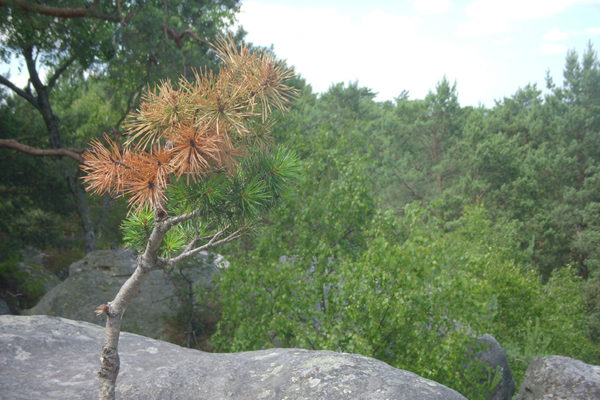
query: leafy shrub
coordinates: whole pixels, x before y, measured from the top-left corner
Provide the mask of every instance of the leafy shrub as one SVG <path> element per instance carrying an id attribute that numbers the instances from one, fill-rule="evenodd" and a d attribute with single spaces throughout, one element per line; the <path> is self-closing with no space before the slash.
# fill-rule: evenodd
<path id="1" fill-rule="evenodd" d="M 371 239 L 357 256 L 342 260 L 301 254 L 283 261 L 261 257 L 254 253 L 234 262 L 223 274 L 218 286 L 223 315 L 212 341 L 218 351 L 238 351 L 274 347 L 300 347 L 358 353 L 380 359 L 396 367 L 409 370 L 458 390 L 471 399 L 484 398 L 498 380 L 482 380 L 482 367 L 472 361 L 473 343 L 479 334 L 490 333 L 507 349 L 510 364 L 517 382 L 521 380 L 530 359 L 535 356 L 553 353 L 598 362 L 598 353 L 586 336 L 586 317 L 581 282 L 570 269 L 559 270 L 544 286 L 537 274 L 513 261 L 520 258 L 512 224 L 492 224 L 482 208 L 467 209 L 450 231 L 429 211 L 420 206 L 407 206 L 401 219 L 382 212 L 375 216 L 363 233 Z"/>

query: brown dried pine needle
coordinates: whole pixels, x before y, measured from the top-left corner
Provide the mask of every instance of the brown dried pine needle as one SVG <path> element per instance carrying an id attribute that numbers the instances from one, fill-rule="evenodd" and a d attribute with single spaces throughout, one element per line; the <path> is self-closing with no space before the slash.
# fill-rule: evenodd
<path id="1" fill-rule="evenodd" d="M 231 171 L 237 164 L 236 158 L 243 154 L 244 141 L 262 134 L 256 128 L 255 117 L 260 116 L 262 125 L 268 125 L 267 119 L 273 108 L 283 111 L 287 109 L 291 98 L 296 95 L 296 91 L 285 84 L 293 73 L 267 52 L 254 52 L 244 46 L 238 49 L 230 38 L 219 40 L 213 48 L 224 65 L 218 73 L 206 72 L 196 75 L 193 82 L 181 78 L 176 88 L 168 81 L 161 82 L 155 89 L 147 91 L 137 111 L 130 116 L 125 125 L 128 137 L 123 150 L 105 134 L 104 143 L 97 140 L 92 141 L 90 149 L 83 156 L 84 181 L 88 191 L 98 194 L 108 193 L 115 197 L 127 195 L 130 207 L 137 210 L 147 206 L 163 210 L 166 200 L 165 191 L 171 179 L 186 176 L 187 181 L 195 181 L 210 172 L 224 167 Z"/>

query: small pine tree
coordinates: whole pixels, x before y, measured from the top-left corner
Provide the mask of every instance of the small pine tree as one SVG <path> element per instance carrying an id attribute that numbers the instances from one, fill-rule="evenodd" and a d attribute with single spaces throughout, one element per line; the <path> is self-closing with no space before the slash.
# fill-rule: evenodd
<path id="1" fill-rule="evenodd" d="M 145 95 L 138 110 L 130 117 L 126 126 L 128 138 L 123 145 L 105 136 L 105 143 L 94 141 L 84 155 L 83 172 L 88 191 L 98 194 L 108 193 L 115 197 L 126 196 L 131 210 L 122 225 L 125 242 L 140 251 L 136 269 L 123 285 L 113 300 L 98 307 L 97 314 L 106 316 L 106 331 L 101 353 L 100 386 L 99 399 L 114 399 L 116 380 L 120 366 L 117 348 L 122 315 L 151 271 L 157 268 L 168 268 L 183 259 L 202 251 L 236 239 L 252 226 L 260 215 L 275 205 L 286 183 L 298 173 L 299 165 L 295 155 L 283 149 L 269 151 L 265 134 L 271 124 L 272 110 L 285 111 L 296 91 L 284 83 L 293 73 L 266 52 L 251 51 L 245 46 L 238 48 L 232 41 L 223 39 L 213 47 L 223 64 L 218 73 L 206 72 L 197 74 L 193 82 L 181 78 L 176 87 L 171 82 L 163 82 Z"/>

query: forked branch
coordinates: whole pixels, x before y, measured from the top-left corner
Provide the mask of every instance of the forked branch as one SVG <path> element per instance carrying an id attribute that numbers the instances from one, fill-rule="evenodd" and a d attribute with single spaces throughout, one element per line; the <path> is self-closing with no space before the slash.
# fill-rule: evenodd
<path id="1" fill-rule="evenodd" d="M 31 92 L 25 90 L 18 87 L 8 79 L 3 76 L 0 76 L 0 84 L 4 85 L 10 89 L 15 93 L 29 102 L 34 107 L 39 110 L 40 106 L 37 101 L 35 97 L 33 96 Z"/>
<path id="2" fill-rule="evenodd" d="M 193 239 L 182 253 L 175 257 L 166 259 L 162 258 L 159 259 L 159 264 L 166 266 L 173 265 L 184 259 L 200 252 L 232 241 L 240 237 L 249 227 L 245 226 L 231 233 L 222 239 L 216 240 L 223 235 L 223 234 L 229 226 L 211 236 L 206 237 L 202 239 L 210 238 L 208 242 L 201 246 L 193 248 L 198 239 Z"/>

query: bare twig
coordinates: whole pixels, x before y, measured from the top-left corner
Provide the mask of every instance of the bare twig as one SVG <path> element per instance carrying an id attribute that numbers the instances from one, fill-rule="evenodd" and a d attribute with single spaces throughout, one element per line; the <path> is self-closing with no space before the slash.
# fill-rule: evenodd
<path id="1" fill-rule="evenodd" d="M 159 265 L 172 265 L 201 251 L 218 246 L 222 244 L 230 242 L 240 237 L 242 233 L 249 227 L 245 226 L 233 232 L 224 238 L 216 241 L 224 232 L 227 228 L 220 231 L 213 235 L 207 243 L 203 245 L 183 252 L 177 256 L 169 259 L 159 258 Z"/>
<path id="2" fill-rule="evenodd" d="M 196 244 L 197 243 L 201 241 L 213 239 L 215 235 L 208 235 L 203 237 L 199 237 L 197 233 L 193 240 L 192 239 L 181 253 L 185 253 L 193 249 Z M 230 226 L 229 224 L 221 233 L 222 232 Z"/>
<path id="3" fill-rule="evenodd" d="M 120 0 L 117 0 L 117 8 L 119 16 L 120 23 L 123 24 L 125 21 L 125 19 L 122 13 L 121 4 Z"/>
<path id="4" fill-rule="evenodd" d="M 138 85 L 131 93 L 128 98 L 125 111 L 115 125 L 113 130 L 117 131 L 129 114 L 133 105 L 134 101 L 139 94 L 142 89 L 146 84 L 149 75 L 149 71 L 146 71 L 146 75 L 141 84 Z"/>

